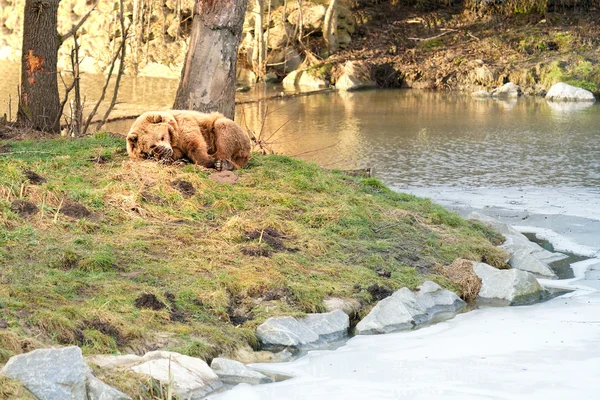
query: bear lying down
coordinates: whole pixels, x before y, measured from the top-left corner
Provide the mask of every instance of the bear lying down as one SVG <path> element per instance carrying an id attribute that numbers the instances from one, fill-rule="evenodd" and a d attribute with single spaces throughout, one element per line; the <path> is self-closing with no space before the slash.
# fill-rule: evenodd
<path id="1" fill-rule="evenodd" d="M 127 152 L 131 158 L 138 159 L 180 160 L 185 158 L 199 165 L 219 170 L 231 170 L 241 168 L 246 166 L 250 158 L 251 144 L 248 137 L 238 124 L 219 113 L 213 113 L 207 114 L 193 111 L 181 110 L 146 112 L 136 119 L 127 136 Z"/>

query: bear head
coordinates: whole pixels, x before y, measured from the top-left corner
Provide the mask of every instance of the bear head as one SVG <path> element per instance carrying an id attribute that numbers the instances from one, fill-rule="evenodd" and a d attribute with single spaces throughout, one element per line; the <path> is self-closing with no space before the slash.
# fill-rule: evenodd
<path id="1" fill-rule="evenodd" d="M 161 160 L 170 159 L 174 153 L 171 144 L 171 139 L 178 127 L 175 119 L 172 115 L 162 112 L 146 112 L 137 118 L 133 124 L 127 136 L 127 152 L 131 158 L 146 159 L 152 158 Z"/>

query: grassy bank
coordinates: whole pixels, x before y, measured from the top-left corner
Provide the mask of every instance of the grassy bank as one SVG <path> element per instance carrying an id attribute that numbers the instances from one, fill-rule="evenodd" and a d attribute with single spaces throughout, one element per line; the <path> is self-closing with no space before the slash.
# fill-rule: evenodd
<path id="1" fill-rule="evenodd" d="M 270 316 L 291 315 L 323 311 L 322 300 L 329 296 L 358 298 L 366 307 L 391 291 L 404 286 L 414 288 L 427 278 L 455 290 L 449 282 L 435 273 L 435 265 L 448 264 L 460 257 L 502 266 L 503 254 L 490 243 L 498 238 L 481 225 L 465 221 L 429 201 L 391 191 L 375 179 L 354 178 L 337 171 L 325 171 L 313 164 L 281 156 L 254 156 L 248 169 L 237 172 L 240 181 L 234 185 L 218 183 L 209 178 L 210 171 L 193 165 L 161 165 L 155 162 L 132 162 L 127 159 L 122 138 L 101 134 L 91 138 L 0 142 L 0 365 L 14 354 L 53 344 L 81 346 L 85 354 L 143 351 L 164 348 L 208 359 L 247 343 L 256 347 L 255 327 Z"/>

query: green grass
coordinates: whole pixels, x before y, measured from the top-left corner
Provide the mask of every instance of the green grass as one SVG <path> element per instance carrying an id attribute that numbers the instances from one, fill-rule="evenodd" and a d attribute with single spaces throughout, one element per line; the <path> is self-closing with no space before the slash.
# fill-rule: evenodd
<path id="1" fill-rule="evenodd" d="M 352 178 L 340 172 L 324 170 L 315 165 L 287 157 L 254 155 L 248 168 L 238 172 L 239 182 L 232 186 L 219 184 L 208 178 L 210 172 L 194 165 L 164 166 L 154 162 L 132 162 L 125 157 L 123 139 L 105 135 L 78 140 L 63 139 L 3 142 L 10 154 L 0 154 L 0 315 L 10 328 L 0 331 L 0 365 L 13 355 L 33 348 L 55 344 L 81 346 L 85 354 L 129 352 L 159 347 L 209 359 L 247 343 L 256 348 L 255 328 L 268 317 L 323 311 L 322 300 L 330 295 L 362 300 L 366 310 L 374 301 L 367 288 L 375 284 L 394 290 L 403 287 L 413 288 L 430 278 L 452 289 L 451 284 L 433 272 L 436 264 L 448 264 L 458 257 L 504 266 L 504 254 L 491 244 L 499 238 L 482 225 L 470 223 L 425 199 L 391 191 L 375 179 Z M 93 214 L 80 220 L 59 213 L 60 207 L 76 200 Z M 11 208 L 15 200 L 26 200 L 38 206 L 38 213 L 24 218 Z M 197 193 L 186 198 L 170 184 L 177 179 L 193 183 Z M 159 308 L 137 308 L 136 301 L 143 294 L 155 294 Z M 34 186 L 23 173 L 29 169 L 45 178 L 47 182 Z M 271 228 L 285 235 L 275 239 L 266 234 Z M 391 272 L 391 279 L 378 276 L 379 268 Z M 107 162 L 100 165 L 89 160 L 102 155 Z M 268 252 L 271 257 L 251 256 L 255 252 Z"/>
<path id="2" fill-rule="evenodd" d="M 600 93 L 600 66 L 586 59 L 580 57 L 576 60 L 564 61 L 555 61 L 548 65 L 542 72 L 541 78 L 543 83 L 549 86 L 558 82 L 562 82 L 588 90 L 594 93 Z"/>

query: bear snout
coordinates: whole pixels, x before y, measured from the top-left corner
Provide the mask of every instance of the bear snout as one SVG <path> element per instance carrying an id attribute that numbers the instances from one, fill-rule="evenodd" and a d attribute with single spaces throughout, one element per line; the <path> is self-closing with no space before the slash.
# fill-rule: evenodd
<path id="1" fill-rule="evenodd" d="M 167 159 L 172 157 L 173 153 L 173 151 L 171 147 L 163 145 L 160 145 L 155 147 L 152 151 L 154 158 L 159 159 Z"/>

